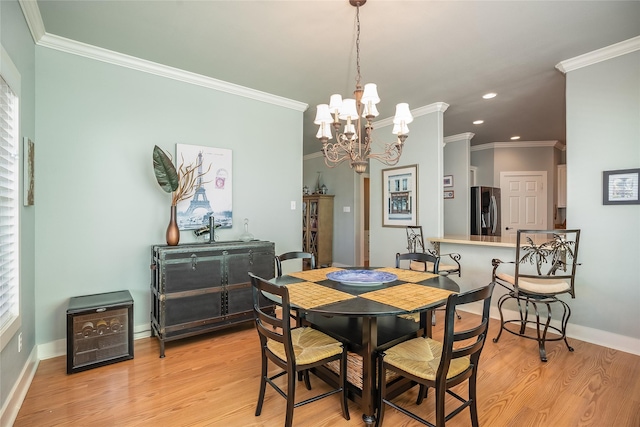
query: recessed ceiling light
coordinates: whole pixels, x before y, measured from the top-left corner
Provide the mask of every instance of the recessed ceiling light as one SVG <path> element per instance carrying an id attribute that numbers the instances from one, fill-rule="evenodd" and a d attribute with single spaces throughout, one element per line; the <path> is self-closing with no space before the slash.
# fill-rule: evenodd
<path id="1" fill-rule="evenodd" d="M 515 136 L 511 137 L 511 140 L 516 140 L 520 139 L 520 136 Z"/>
<path id="2" fill-rule="evenodd" d="M 488 93 L 482 96 L 484 97 L 482 98 L 486 99 L 490 99 L 495 97 L 498 95 L 495 93 Z"/>
<path id="3" fill-rule="evenodd" d="M 477 120 L 472 123 L 476 125 L 477 125 L 485 123 L 484 122 L 484 120 Z"/>

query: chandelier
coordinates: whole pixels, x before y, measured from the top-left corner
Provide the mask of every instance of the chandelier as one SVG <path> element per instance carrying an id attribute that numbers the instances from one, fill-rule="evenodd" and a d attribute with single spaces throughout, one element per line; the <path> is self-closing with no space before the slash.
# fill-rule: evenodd
<path id="1" fill-rule="evenodd" d="M 344 161 L 349 160 L 350 167 L 360 174 L 366 170 L 368 159 L 373 158 L 389 166 L 397 164 L 401 155 L 404 142 L 408 136 L 409 130 L 407 124 L 412 122 L 413 118 L 411 114 L 407 103 L 400 103 L 396 105 L 396 111 L 393 121 L 392 133 L 398 136 L 395 141 L 384 145 L 384 152 L 376 153 L 371 152 L 373 125 L 373 119 L 379 115 L 376 106 L 380 101 L 377 91 L 377 85 L 372 83 L 364 84 L 364 90 L 361 84 L 360 63 L 360 24 L 359 9 L 367 0 L 349 0 L 349 4 L 356 7 L 357 34 L 356 41 L 356 87 L 354 93 L 354 99 L 348 98 L 343 100 L 340 94 L 331 95 L 329 104 L 321 104 L 317 106 L 317 112 L 314 123 L 320 126 L 316 136 L 322 143 L 322 151 L 324 155 L 326 165 L 331 168 L 335 167 Z M 331 126 L 334 130 L 336 135 L 335 142 L 329 142 L 332 137 Z M 363 129 L 362 118 L 366 121 Z"/>

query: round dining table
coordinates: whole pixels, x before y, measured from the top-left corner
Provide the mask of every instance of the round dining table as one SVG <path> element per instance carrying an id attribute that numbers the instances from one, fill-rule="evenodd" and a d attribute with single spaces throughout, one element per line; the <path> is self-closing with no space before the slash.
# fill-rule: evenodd
<path id="1" fill-rule="evenodd" d="M 358 267 L 329 267 L 288 273 L 271 281 L 289 288 L 291 306 L 306 323 L 344 343 L 350 353 L 360 356 L 362 360 L 362 384 L 350 384 L 349 397 L 360 403 L 363 414 L 362 418 L 366 425 L 374 425 L 377 406 L 376 365 L 377 352 L 383 350 L 420 334 L 431 336 L 431 322 L 427 322 L 433 309 L 444 306 L 449 294 L 459 292 L 459 285 L 451 278 L 434 274 L 394 268 Z M 314 373 L 329 383 L 337 381 L 335 374 L 325 369 L 319 369 Z M 373 276 L 370 280 L 338 281 L 345 277 L 349 280 L 350 272 Z M 418 323 L 411 318 L 412 313 L 420 313 Z M 398 393 L 407 390 L 398 388 Z"/>

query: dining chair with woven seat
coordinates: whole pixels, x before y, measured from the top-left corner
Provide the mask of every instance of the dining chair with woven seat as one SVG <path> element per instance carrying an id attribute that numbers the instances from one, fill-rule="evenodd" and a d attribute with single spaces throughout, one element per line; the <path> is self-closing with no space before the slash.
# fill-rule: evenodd
<path id="1" fill-rule="evenodd" d="M 314 254 L 306 252 L 298 251 L 291 251 L 276 256 L 275 259 L 276 265 L 277 277 L 282 277 L 282 262 L 287 260 L 298 259 L 303 259 L 303 263 L 305 263 L 305 266 L 311 269 L 315 269 L 316 267 L 315 258 Z"/>
<path id="2" fill-rule="evenodd" d="M 285 427 L 292 426 L 294 408 L 304 405 L 335 394 L 339 394 L 343 418 L 350 419 L 347 402 L 346 383 L 347 350 L 342 343 L 319 331 L 308 327 L 291 328 L 290 303 L 288 287 L 274 284 L 264 279 L 249 273 L 251 280 L 256 328 L 260 339 L 261 353 L 261 374 L 259 395 L 255 413 L 257 417 L 261 414 L 265 396 L 267 383 L 287 400 L 285 422 Z M 295 402 L 296 382 L 297 374 L 328 363 L 335 360 L 340 360 L 340 368 L 338 386 L 330 390 L 299 402 Z M 287 389 L 286 393 L 273 381 L 285 374 L 287 377 Z M 279 372 L 269 375 L 269 362 L 279 368 Z M 274 311 L 269 309 L 274 304 L 280 306 L 281 310 Z M 305 380 L 307 388 L 311 389 L 307 374 Z"/>
<path id="3" fill-rule="evenodd" d="M 396 268 L 405 268 L 407 265 L 403 265 L 402 261 L 409 261 L 408 269 L 416 271 L 426 272 L 434 274 L 439 274 L 440 258 L 432 253 L 426 252 L 410 252 L 402 254 L 398 253 L 396 255 Z M 409 318 L 419 322 L 419 313 L 413 313 L 415 314 L 403 315 L 400 317 Z M 432 313 L 432 325 L 436 325 L 436 319 L 435 310 Z M 461 320 L 461 317 L 456 310 L 456 317 Z"/>
<path id="4" fill-rule="evenodd" d="M 580 229 L 569 229 L 565 230 L 517 230 L 515 261 L 506 262 L 499 259 L 492 259 L 493 270 L 492 279 L 508 291 L 499 298 L 497 305 L 501 322 L 499 334 L 492 340 L 497 343 L 503 331 L 537 341 L 541 361 L 547 362 L 546 342 L 563 340 L 569 351 L 573 351 L 567 340 L 566 329 L 571 312 L 569 305 L 558 296 L 566 294 L 575 299 L 575 282 L 580 234 Z M 517 302 L 518 318 L 505 320 L 503 305 L 510 300 Z M 560 305 L 562 312 L 559 322 L 559 327 L 551 325 L 553 305 Z M 515 271 L 512 275 L 498 269 L 505 264 L 515 264 Z M 558 334 L 551 338 L 546 335 L 550 329 Z M 547 317 L 541 322 L 541 314 Z M 526 326 L 534 326 L 534 331 Z M 530 314 L 532 308 L 534 313 Z"/>
<path id="5" fill-rule="evenodd" d="M 378 413 L 376 419 L 376 427 L 382 426 L 386 406 L 390 406 L 424 425 L 435 427 L 445 427 L 445 422 L 469 406 L 472 426 L 478 427 L 477 394 L 477 380 L 478 364 L 488 330 L 490 302 L 495 283 L 492 282 L 487 286 L 460 294 L 453 294 L 448 297 L 445 313 L 444 338 L 442 342 L 426 337 L 420 337 L 405 341 L 378 354 L 378 380 L 379 398 Z M 388 371 L 392 371 L 399 375 L 398 382 L 404 377 L 420 385 L 416 404 L 420 405 L 427 396 L 429 388 L 433 388 L 435 396 L 435 425 L 387 398 L 387 387 L 392 388 L 394 383 L 380 380 L 386 377 Z M 482 315 L 475 319 L 472 327 L 458 331 L 455 327 L 455 310 L 457 306 L 483 302 Z M 445 414 L 445 398 L 448 394 L 462 403 L 453 410 Z M 458 389 L 454 392 L 451 388 L 468 380 L 468 398 L 460 397 Z"/>

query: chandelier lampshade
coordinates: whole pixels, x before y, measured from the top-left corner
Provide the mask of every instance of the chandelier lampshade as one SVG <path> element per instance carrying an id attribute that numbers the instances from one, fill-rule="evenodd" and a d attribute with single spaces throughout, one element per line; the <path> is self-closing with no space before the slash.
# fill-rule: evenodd
<path id="1" fill-rule="evenodd" d="M 331 95 L 329 104 L 318 104 L 314 124 L 319 125 L 319 129 L 316 136 L 321 142 L 326 165 L 331 168 L 347 160 L 352 168 L 358 173 L 366 171 L 369 159 L 375 159 L 387 165 L 393 165 L 397 164 L 402 153 L 404 142 L 408 138 L 409 129 L 407 125 L 414 121 L 407 103 L 397 104 L 393 124 L 392 134 L 397 135 L 396 140 L 390 143 L 386 143 L 384 152 L 372 153 L 373 119 L 380 115 L 376 106 L 380 101 L 376 83 L 367 83 L 362 88 L 360 70 L 360 24 L 359 9 L 367 0 L 349 0 L 350 4 L 356 7 L 357 34 L 356 39 L 356 62 L 357 72 L 354 98 L 344 98 L 339 94 Z M 336 136 L 335 142 L 328 142 L 333 138 L 331 127 Z"/>

